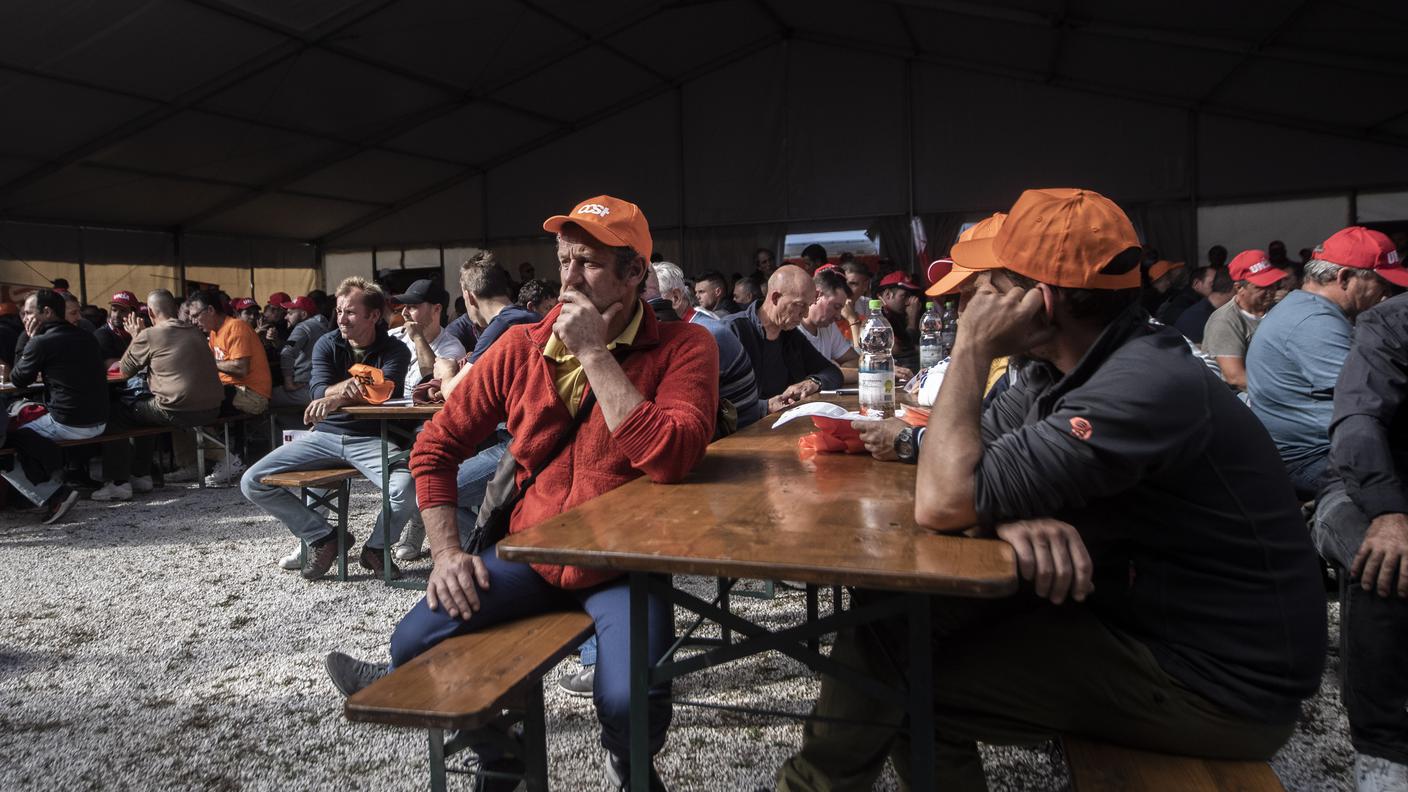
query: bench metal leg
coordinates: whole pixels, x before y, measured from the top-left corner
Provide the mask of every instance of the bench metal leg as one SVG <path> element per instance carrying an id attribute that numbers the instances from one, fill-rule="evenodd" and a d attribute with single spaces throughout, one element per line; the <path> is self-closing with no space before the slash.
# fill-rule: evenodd
<path id="1" fill-rule="evenodd" d="M 345 582 L 347 578 L 347 549 L 345 545 L 346 541 L 350 491 L 350 481 L 344 480 L 339 483 L 337 506 L 338 576 L 339 582 Z"/>
<path id="2" fill-rule="evenodd" d="M 818 586 L 809 583 L 805 585 L 806 617 L 808 624 L 814 624 L 819 616 L 819 605 Z M 808 649 L 813 652 L 818 652 L 820 647 L 820 638 L 814 635 L 807 640 Z"/>
<path id="3" fill-rule="evenodd" d="M 199 488 L 205 488 L 205 455 L 203 446 L 204 434 L 202 430 L 198 427 L 193 429 L 195 449 L 197 460 L 197 480 Z"/>
<path id="4" fill-rule="evenodd" d="M 430 776 L 430 792 L 447 792 L 447 779 L 444 748 L 444 731 L 439 729 L 429 729 L 428 733 Z"/>
<path id="5" fill-rule="evenodd" d="M 523 725 L 523 757 L 525 768 L 524 780 L 527 792 L 547 792 L 548 786 L 545 709 L 541 677 L 525 694 L 525 705 Z"/>

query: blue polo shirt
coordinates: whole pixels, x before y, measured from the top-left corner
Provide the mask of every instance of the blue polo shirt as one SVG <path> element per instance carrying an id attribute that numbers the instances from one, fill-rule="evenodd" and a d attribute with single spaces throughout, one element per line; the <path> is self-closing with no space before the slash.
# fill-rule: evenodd
<path id="1" fill-rule="evenodd" d="M 1301 290 L 1292 291 L 1263 318 L 1247 350 L 1246 365 L 1250 407 L 1271 435 L 1284 462 L 1302 462 L 1328 454 L 1330 445 L 1328 431 L 1333 414 L 1335 385 L 1351 345 L 1352 325 L 1344 313 L 1330 299 Z"/>

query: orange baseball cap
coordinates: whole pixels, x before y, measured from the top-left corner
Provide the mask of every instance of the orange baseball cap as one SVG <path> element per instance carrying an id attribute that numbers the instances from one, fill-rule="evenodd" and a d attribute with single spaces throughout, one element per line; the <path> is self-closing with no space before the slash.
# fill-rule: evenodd
<path id="1" fill-rule="evenodd" d="M 567 215 L 556 215 L 549 218 L 543 224 L 544 230 L 556 234 L 568 223 L 576 224 L 597 240 L 616 247 L 630 247 L 648 262 L 653 249 L 652 240 L 647 220 L 636 204 L 605 195 L 600 195 L 581 202 Z"/>
<path id="2" fill-rule="evenodd" d="M 14 303 L 7 300 L 5 301 L 0 301 L 0 316 L 20 315 L 19 307 Z"/>
<path id="3" fill-rule="evenodd" d="M 1156 280 L 1168 273 L 1186 266 L 1184 262 L 1175 262 L 1164 260 L 1159 260 L 1149 267 L 1148 274 L 1148 278 L 1151 282 Z"/>
<path id="4" fill-rule="evenodd" d="M 1389 237 L 1381 232 L 1354 225 L 1337 232 L 1316 248 L 1313 254 L 1314 258 L 1345 267 L 1371 270 L 1395 286 L 1408 287 L 1408 271 L 1402 266 L 1395 245 Z"/>
<path id="5" fill-rule="evenodd" d="M 1228 271 L 1232 281 L 1247 281 L 1259 287 L 1269 287 L 1288 277 L 1290 273 L 1276 267 L 1270 263 L 1268 254 L 1262 250 L 1253 249 L 1242 251 L 1228 263 Z"/>
<path id="6" fill-rule="evenodd" d="M 1000 230 L 991 239 L 973 239 L 952 249 L 956 265 L 976 270 L 1004 268 L 1037 281 L 1058 287 L 1112 290 L 1139 288 L 1140 284 L 1137 255 L 1142 248 L 1130 220 L 1114 202 L 1094 191 L 1068 188 L 1025 190 L 1014 204 Z M 1123 271 L 1110 271 L 1110 265 L 1122 257 L 1129 259 Z"/>
<path id="7" fill-rule="evenodd" d="M 358 380 L 362 387 L 369 403 L 376 404 L 382 404 L 391 397 L 395 385 L 393 381 L 386 380 L 381 369 L 365 364 L 358 364 L 351 366 L 348 370 L 349 375 Z"/>
<path id="8" fill-rule="evenodd" d="M 925 293 L 929 296 L 940 296 L 955 293 L 980 270 L 971 267 L 959 265 L 955 254 L 958 248 L 975 240 L 991 239 L 999 232 L 1007 218 L 1007 214 L 999 212 L 974 224 L 960 234 L 957 242 L 951 250 L 950 267 L 947 273 L 933 283 Z"/>

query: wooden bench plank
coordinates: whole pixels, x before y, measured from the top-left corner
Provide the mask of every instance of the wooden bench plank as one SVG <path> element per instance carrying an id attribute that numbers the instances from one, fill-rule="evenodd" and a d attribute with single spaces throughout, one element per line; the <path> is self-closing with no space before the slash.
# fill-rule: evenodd
<path id="1" fill-rule="evenodd" d="M 180 427 L 166 426 L 144 426 L 109 434 L 99 435 L 91 438 L 83 439 L 63 440 L 56 443 L 59 447 L 69 447 L 109 442 L 147 436 L 166 434 L 177 431 L 186 431 Z"/>
<path id="2" fill-rule="evenodd" d="M 1067 736 L 1061 739 L 1071 774 L 1073 790 L 1080 792 L 1284 792 L 1281 782 L 1266 762 L 1206 759 L 1157 753 Z"/>
<path id="3" fill-rule="evenodd" d="M 564 611 L 533 616 L 444 641 L 346 700 L 345 713 L 349 720 L 430 729 L 460 729 L 478 727 L 494 717 L 590 635 L 593 629 L 592 619 L 583 611 Z"/>
<path id="4" fill-rule="evenodd" d="M 360 477 L 360 472 L 354 468 L 336 468 L 300 471 L 288 471 L 270 474 L 263 477 L 261 483 L 272 486 L 293 488 L 302 487 L 324 487 Z"/>

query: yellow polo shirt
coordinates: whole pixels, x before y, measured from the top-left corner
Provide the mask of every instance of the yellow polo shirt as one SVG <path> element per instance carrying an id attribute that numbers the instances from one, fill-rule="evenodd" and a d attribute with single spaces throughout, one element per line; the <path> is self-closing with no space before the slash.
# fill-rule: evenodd
<path id="1" fill-rule="evenodd" d="M 544 347 L 544 356 L 556 363 L 554 378 L 555 389 L 571 415 L 575 417 L 586 389 L 587 379 L 580 362 L 554 333 Z M 629 345 L 633 343 L 638 331 L 643 315 L 643 303 L 637 299 L 635 312 L 631 320 L 619 335 L 605 346 L 608 350 L 612 350 L 618 345 Z"/>

